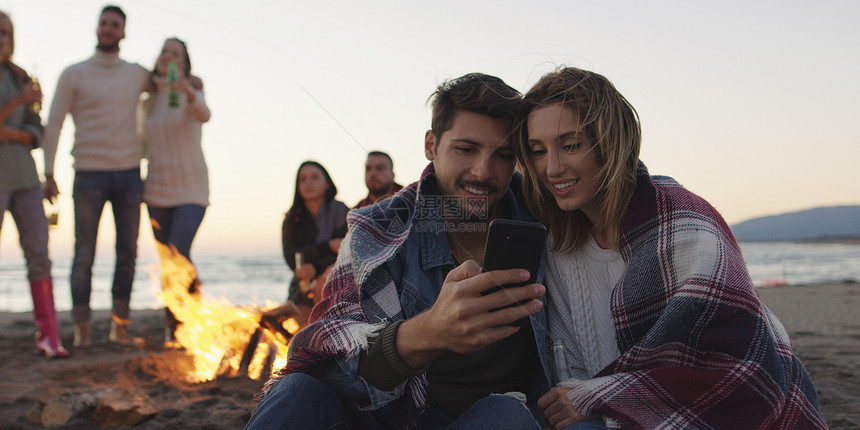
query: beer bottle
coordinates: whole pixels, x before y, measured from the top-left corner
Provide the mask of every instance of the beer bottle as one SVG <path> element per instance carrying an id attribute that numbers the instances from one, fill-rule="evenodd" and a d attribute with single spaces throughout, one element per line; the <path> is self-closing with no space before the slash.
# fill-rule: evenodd
<path id="1" fill-rule="evenodd" d="M 168 76 L 167 74 L 169 105 L 171 107 L 179 107 L 179 94 L 173 90 L 172 85 L 175 82 L 179 79 L 177 67 L 175 61 L 170 61 L 168 67 Z"/>

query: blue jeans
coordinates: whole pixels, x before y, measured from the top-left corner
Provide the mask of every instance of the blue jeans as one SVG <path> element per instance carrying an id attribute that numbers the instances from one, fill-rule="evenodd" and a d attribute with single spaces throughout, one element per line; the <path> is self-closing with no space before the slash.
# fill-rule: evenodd
<path id="1" fill-rule="evenodd" d="M 130 298 L 135 269 L 135 265 L 140 219 L 140 206 L 143 186 L 139 168 L 120 171 L 78 171 L 75 175 L 73 191 L 75 218 L 75 253 L 72 266 L 71 285 L 73 308 L 72 314 L 76 322 L 88 321 L 90 317 L 90 309 L 89 305 L 91 289 L 92 267 L 94 260 L 99 223 L 105 203 L 109 201 L 113 211 L 116 233 L 116 260 L 112 292 L 112 296 L 115 303 L 114 310 L 117 316 L 124 319 L 128 318 L 128 302 Z M 117 301 L 124 302 L 125 306 L 116 307 Z"/>
<path id="2" fill-rule="evenodd" d="M 6 209 L 10 212 L 18 228 L 19 240 L 27 263 L 28 277 L 31 281 L 51 278 L 51 263 L 48 252 L 48 226 L 42 201 L 43 194 L 39 186 L 29 189 L 5 193 L 0 191 L 0 228 L 2 228 L 3 219 Z"/>
<path id="3" fill-rule="evenodd" d="M 174 207 L 163 208 L 148 206 L 148 210 L 154 236 L 157 242 L 163 245 L 175 247 L 176 251 L 190 261 L 190 250 L 193 240 L 205 214 L 206 208 L 200 205 L 192 204 L 187 204 Z M 169 308 L 165 308 L 167 324 L 171 331 L 175 332 L 179 322 Z M 188 293 L 199 293 L 198 288 L 199 283 L 195 277 L 188 286 Z"/>
<path id="4" fill-rule="evenodd" d="M 369 411 L 361 411 L 354 405 L 343 400 L 328 386 L 311 376 L 299 373 L 286 376 L 275 384 L 262 400 L 244 429 L 297 429 L 320 430 L 351 429 L 372 430 L 389 428 L 386 424 L 381 422 Z M 418 428 L 422 430 L 441 429 L 466 429 L 487 428 L 495 430 L 515 430 L 530 429 L 539 430 L 540 427 L 526 407 L 520 401 L 505 395 L 491 395 L 478 401 L 463 414 L 455 420 L 429 407 L 420 417 Z"/>
<path id="5" fill-rule="evenodd" d="M 152 225 L 154 237 L 160 243 L 167 246 L 173 245 L 179 253 L 190 260 L 190 251 L 193 240 L 205 214 L 206 208 L 200 205 L 192 204 L 188 204 L 172 207 L 164 208 L 147 206 Z"/>

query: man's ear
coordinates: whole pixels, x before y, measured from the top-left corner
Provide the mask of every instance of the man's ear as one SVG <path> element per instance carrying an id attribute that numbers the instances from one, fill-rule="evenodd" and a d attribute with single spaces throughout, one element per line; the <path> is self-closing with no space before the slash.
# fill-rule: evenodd
<path id="1" fill-rule="evenodd" d="M 425 134 L 425 156 L 429 161 L 433 161 L 435 159 L 435 155 L 436 137 L 432 130 L 428 130 Z"/>

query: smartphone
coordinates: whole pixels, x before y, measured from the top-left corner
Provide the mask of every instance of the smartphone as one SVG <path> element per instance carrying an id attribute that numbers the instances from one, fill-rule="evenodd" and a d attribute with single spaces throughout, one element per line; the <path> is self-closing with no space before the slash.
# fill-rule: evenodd
<path id="1" fill-rule="evenodd" d="M 484 252 L 483 265 L 483 271 L 501 270 L 519 268 L 528 270 L 530 274 L 529 280 L 515 284 L 508 284 L 489 289 L 482 294 L 489 294 L 503 288 L 516 287 L 536 283 L 545 248 L 546 229 L 541 223 L 503 219 L 494 219 L 490 224 Z M 528 318 L 524 318 L 511 324 L 521 326 L 527 324 Z"/>

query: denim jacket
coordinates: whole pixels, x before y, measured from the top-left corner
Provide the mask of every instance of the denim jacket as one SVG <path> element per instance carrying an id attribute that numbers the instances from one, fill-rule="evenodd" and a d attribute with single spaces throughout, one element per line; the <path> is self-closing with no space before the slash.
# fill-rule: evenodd
<path id="1" fill-rule="evenodd" d="M 349 232 L 342 245 L 341 253 L 322 295 L 338 298 L 340 278 L 358 285 L 362 322 L 356 322 L 356 310 L 337 310 L 338 302 L 320 303 L 311 316 L 312 324 L 297 335 L 290 347 L 290 358 L 284 373 L 299 371 L 311 374 L 334 389 L 341 397 L 355 402 L 360 409 L 384 411 L 385 407 L 409 394 L 417 410 L 422 410 L 426 392 L 426 376 L 418 377 L 418 381 L 409 380 L 391 391 L 380 390 L 358 375 L 360 349 L 367 349 L 367 338 L 371 338 L 383 327 L 397 320 L 408 319 L 432 306 L 438 296 L 446 276 L 455 265 L 449 250 L 441 214 L 434 202 L 436 179 L 430 164 L 419 182 L 408 187 L 395 197 L 405 195 L 414 202 L 414 207 L 406 207 L 411 213 L 403 218 L 403 207 L 396 207 L 397 198 L 351 212 Z M 539 411 L 536 406 L 537 397 L 549 389 L 550 367 L 545 313 L 543 309 L 530 317 L 542 369 L 542 377 L 538 377 L 533 392 L 527 394 L 533 411 Z M 516 174 L 500 203 L 508 218 L 519 219 L 529 218 L 519 197 L 521 178 Z M 390 224 L 377 230 L 364 228 L 354 229 L 354 222 L 396 224 L 398 218 L 407 221 L 389 245 L 384 233 L 392 230 Z M 381 278 L 388 287 L 376 290 L 368 286 L 374 278 Z M 355 230 L 370 230 L 376 235 L 369 235 Z M 336 323 L 335 314 L 344 321 Z M 353 293 L 346 299 L 357 300 Z M 541 270 L 538 283 L 544 278 Z"/>

